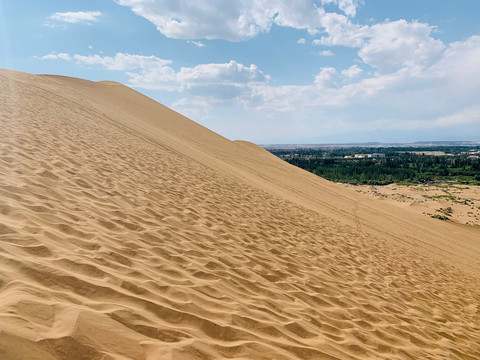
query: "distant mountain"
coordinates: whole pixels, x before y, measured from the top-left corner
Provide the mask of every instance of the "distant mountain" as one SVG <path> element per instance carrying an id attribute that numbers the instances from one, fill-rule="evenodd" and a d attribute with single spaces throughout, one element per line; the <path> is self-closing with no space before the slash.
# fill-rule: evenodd
<path id="1" fill-rule="evenodd" d="M 351 147 L 408 147 L 431 146 L 480 146 L 480 141 L 417 141 L 419 142 L 403 143 L 390 143 L 374 142 L 352 143 L 320 144 L 264 144 L 258 145 L 267 149 L 290 148 L 337 148 L 342 147 L 346 148 Z"/>

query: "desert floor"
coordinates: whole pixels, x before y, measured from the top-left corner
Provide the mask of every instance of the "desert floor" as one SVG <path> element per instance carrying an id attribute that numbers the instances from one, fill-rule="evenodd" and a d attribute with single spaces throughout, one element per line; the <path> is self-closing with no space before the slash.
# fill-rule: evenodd
<path id="1" fill-rule="evenodd" d="M 416 185 L 405 185 L 393 184 L 385 186 L 354 186 L 345 184 L 345 186 L 359 192 L 404 208 L 416 213 L 435 218 L 478 227 L 480 226 L 480 186 L 466 185 L 438 184 Z"/>

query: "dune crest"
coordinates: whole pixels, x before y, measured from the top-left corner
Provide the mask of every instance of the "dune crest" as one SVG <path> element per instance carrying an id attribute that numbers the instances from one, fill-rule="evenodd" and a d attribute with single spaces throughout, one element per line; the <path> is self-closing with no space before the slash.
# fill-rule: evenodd
<path id="1" fill-rule="evenodd" d="M 2 137 L 0 163 L 0 359 L 445 359 L 480 359 L 480 230 L 460 225 L 440 223 L 343 188 L 287 164 L 252 143 L 230 141 L 123 85 L 0 70 L 0 126 Z"/>

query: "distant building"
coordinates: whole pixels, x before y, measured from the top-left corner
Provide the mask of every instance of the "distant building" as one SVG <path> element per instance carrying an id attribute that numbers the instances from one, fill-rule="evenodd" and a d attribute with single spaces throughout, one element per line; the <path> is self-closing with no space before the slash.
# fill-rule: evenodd
<path id="1" fill-rule="evenodd" d="M 479 159 L 480 157 L 479 155 L 470 155 L 469 154 L 468 159 Z"/>
<path id="2" fill-rule="evenodd" d="M 412 151 L 408 153 L 411 153 L 417 155 L 435 156 L 444 156 L 448 155 L 444 152 L 442 151 Z"/>
<path id="3" fill-rule="evenodd" d="M 357 158 L 385 158 L 385 154 L 381 153 L 374 153 L 372 154 L 355 154 L 354 157 Z"/>
<path id="4" fill-rule="evenodd" d="M 369 154 L 368 157 L 371 158 L 385 158 L 385 154 L 381 153 L 372 153 L 374 154 Z"/>

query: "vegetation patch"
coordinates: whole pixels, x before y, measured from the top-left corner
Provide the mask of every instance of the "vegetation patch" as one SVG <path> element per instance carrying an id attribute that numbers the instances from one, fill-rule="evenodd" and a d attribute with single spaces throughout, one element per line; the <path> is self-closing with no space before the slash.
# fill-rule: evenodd
<path id="1" fill-rule="evenodd" d="M 449 220 L 451 219 L 447 216 L 439 214 L 430 214 L 430 217 L 435 218 L 441 220 Z"/>
<path id="2" fill-rule="evenodd" d="M 338 149 L 328 148 L 308 148 L 268 149 L 275 155 L 292 164 L 329 180 L 357 185 L 384 185 L 395 183 L 406 185 L 413 184 L 435 184 L 441 186 L 450 187 L 455 184 L 463 184 L 480 185 L 480 162 L 478 158 L 472 158 L 470 154 L 480 152 L 480 147 L 451 146 L 443 147 L 426 147 L 422 148 L 400 147 L 376 148 L 360 147 L 354 147 Z M 454 197 L 447 193 L 446 198 L 454 202 Z"/>
<path id="3" fill-rule="evenodd" d="M 436 211 L 444 215 L 445 216 L 451 217 L 450 216 L 452 215 L 453 211 L 454 210 L 450 207 L 446 207 L 448 208 L 441 208 Z"/>

